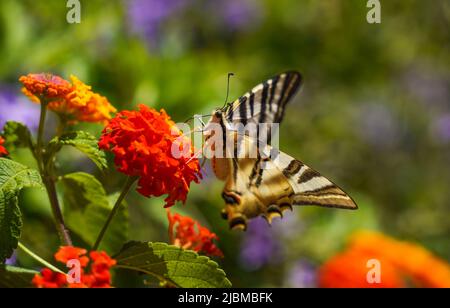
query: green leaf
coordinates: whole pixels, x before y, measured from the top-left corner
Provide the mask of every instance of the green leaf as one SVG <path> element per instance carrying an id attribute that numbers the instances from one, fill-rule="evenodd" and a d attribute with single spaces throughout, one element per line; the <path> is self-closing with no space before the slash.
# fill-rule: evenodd
<path id="1" fill-rule="evenodd" d="M 41 177 L 37 171 L 8 159 L 0 158 L 0 263 L 3 263 L 5 259 L 11 256 L 13 249 L 17 248 L 18 240 L 20 238 L 22 226 L 21 212 L 18 203 L 18 195 L 21 189 L 25 187 L 38 187 L 42 186 Z"/>
<path id="2" fill-rule="evenodd" d="M 23 147 L 27 147 L 33 150 L 33 146 L 31 134 L 28 128 L 23 124 L 18 122 L 12 121 L 7 121 L 3 128 L 3 134 L 5 141 L 5 145 L 11 152 L 14 148 Z"/>
<path id="3" fill-rule="evenodd" d="M 205 256 L 199 256 L 196 252 L 182 249 L 176 246 L 160 243 L 131 242 L 126 244 L 115 258 L 117 261 L 117 267 L 141 272 L 155 276 L 163 282 L 166 282 L 177 287 L 190 288 L 218 288 L 231 287 L 231 283 L 226 277 L 225 271 L 219 268 L 217 263 Z"/>
<path id="4" fill-rule="evenodd" d="M 82 238 L 88 245 L 93 245 L 113 206 L 116 196 L 107 196 L 102 184 L 93 176 L 89 174 L 81 172 L 77 172 L 62 176 L 64 211 L 66 223 L 71 230 Z M 123 203 L 109 227 L 103 240 L 100 245 L 100 249 L 110 252 L 117 251 L 128 238 L 128 211 L 126 205 Z"/>
<path id="5" fill-rule="evenodd" d="M 22 288 L 33 287 L 31 282 L 35 274 L 38 274 L 39 272 L 22 268 L 6 265 L 0 265 L 0 288 Z"/>
<path id="6" fill-rule="evenodd" d="M 63 145 L 68 145 L 74 147 L 85 154 L 101 169 L 107 168 L 107 162 L 105 157 L 105 153 L 98 148 L 98 141 L 96 137 L 87 132 L 81 131 L 76 131 L 64 134 L 51 140 L 48 146 L 48 151 L 50 155 L 53 155 L 60 150 Z"/>

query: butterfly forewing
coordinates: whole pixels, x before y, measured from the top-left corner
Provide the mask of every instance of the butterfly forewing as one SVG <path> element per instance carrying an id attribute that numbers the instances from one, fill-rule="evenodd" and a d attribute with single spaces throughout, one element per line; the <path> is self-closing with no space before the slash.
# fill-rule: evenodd
<path id="1" fill-rule="evenodd" d="M 258 123 L 280 123 L 284 115 L 285 106 L 299 89 L 301 84 L 301 76 L 299 72 L 291 71 L 276 76 L 258 85 L 235 101 L 229 105 L 225 111 L 225 117 L 227 121 L 235 124 L 239 123 L 245 125 L 248 123 L 260 124 Z"/>

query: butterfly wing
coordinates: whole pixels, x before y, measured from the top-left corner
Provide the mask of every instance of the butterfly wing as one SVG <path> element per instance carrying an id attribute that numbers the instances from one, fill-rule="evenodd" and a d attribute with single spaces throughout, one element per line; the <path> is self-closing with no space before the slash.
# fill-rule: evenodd
<path id="1" fill-rule="evenodd" d="M 247 220 L 262 215 L 271 223 L 272 217 L 281 216 L 284 210 L 291 209 L 293 205 L 312 205 L 350 209 L 357 209 L 356 203 L 340 188 L 331 181 L 303 163 L 282 152 L 276 150 L 268 145 L 264 146 L 257 144 L 258 142 L 244 135 L 243 141 L 236 145 L 244 155 L 239 158 L 224 158 L 215 162 L 222 165 L 221 170 L 228 170 L 226 181 L 222 196 L 226 204 L 222 214 L 228 221 L 231 228 L 246 229 Z M 252 146 L 265 147 L 259 150 L 260 155 L 252 159 L 248 151 Z M 237 133 L 232 133 L 237 141 Z M 268 153 L 272 153 L 270 158 Z"/>
<path id="2" fill-rule="evenodd" d="M 227 106 L 225 110 L 225 120 L 230 123 L 247 125 L 248 123 L 252 123 L 256 125 L 260 123 L 280 123 L 284 115 L 286 105 L 300 88 L 302 78 L 299 72 L 293 71 L 289 71 L 275 76 L 260 84 Z"/>

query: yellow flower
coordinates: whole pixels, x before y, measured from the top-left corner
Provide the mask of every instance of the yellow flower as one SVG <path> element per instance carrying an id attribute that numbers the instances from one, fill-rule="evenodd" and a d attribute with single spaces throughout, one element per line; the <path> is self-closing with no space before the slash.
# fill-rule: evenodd
<path id="1" fill-rule="evenodd" d="M 70 78 L 72 83 L 72 88 L 71 92 L 66 95 L 66 99 L 68 103 L 69 106 L 74 106 L 72 107 L 80 106 L 78 107 L 86 106 L 86 105 L 89 101 L 94 93 L 91 90 L 91 86 L 86 85 L 75 76 L 71 74 Z"/>

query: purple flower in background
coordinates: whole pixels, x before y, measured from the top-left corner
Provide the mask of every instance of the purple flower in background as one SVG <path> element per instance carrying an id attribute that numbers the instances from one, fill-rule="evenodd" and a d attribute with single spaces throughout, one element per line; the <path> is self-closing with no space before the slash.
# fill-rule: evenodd
<path id="1" fill-rule="evenodd" d="M 15 121 L 20 122 L 28 126 L 32 132 L 38 129 L 40 109 L 39 105 L 33 103 L 28 99 L 24 96 L 21 95 L 19 90 L 13 87 L 6 86 L 4 85 L 0 85 L 0 131 L 4 125 L 8 121 Z"/>
<path id="2" fill-rule="evenodd" d="M 440 108 L 448 108 L 448 103 L 450 99 L 450 76 L 437 72 L 438 70 L 424 65 L 419 65 L 410 69 L 405 74 L 403 80 L 404 83 L 408 92 L 428 106 L 434 106 Z"/>
<path id="3" fill-rule="evenodd" d="M 224 1 L 220 1 L 221 9 L 214 8 L 221 16 L 221 17 L 230 30 L 243 30 L 251 27 L 257 24 L 261 21 L 262 13 L 262 8 L 260 2 L 256 0 L 228 0 Z M 210 4 L 217 4 L 217 2 L 213 2 Z"/>
<path id="4" fill-rule="evenodd" d="M 436 119 L 432 125 L 432 128 L 431 128 L 433 136 L 437 141 L 442 143 L 446 143 L 450 142 L 450 113 L 449 113 L 442 115 Z"/>
<path id="5" fill-rule="evenodd" d="M 197 18 L 202 18 L 202 27 L 214 26 L 218 30 L 233 31 L 249 29 L 258 24 L 262 19 L 262 6 L 258 0 L 219 0 L 215 1 L 201 0 L 127 0 L 126 5 L 128 22 L 131 32 L 136 34 L 151 44 L 157 44 L 160 40 L 164 23 L 172 19 L 177 18 L 181 20 L 180 14 L 184 14 L 189 11 L 194 12 Z M 182 25 L 184 31 L 194 31 L 197 25 L 188 25 L 185 21 L 190 22 L 187 17 Z"/>
<path id="6" fill-rule="evenodd" d="M 127 7 L 129 23 L 132 32 L 140 36 L 147 41 L 152 42 L 158 40 L 159 33 L 161 25 L 164 22 L 173 14 L 181 10 L 185 5 L 192 1 L 186 0 L 129 0 L 127 3 Z"/>
<path id="7" fill-rule="evenodd" d="M 297 213 L 289 211 L 285 211 L 283 215 L 284 215 L 282 219 L 277 219 L 272 223 L 272 227 L 279 240 L 280 239 L 288 239 L 295 235 L 300 234 L 304 231 L 305 225 L 303 221 L 302 221 Z"/>
<path id="8" fill-rule="evenodd" d="M 303 259 L 298 261 L 297 261 L 289 271 L 287 276 L 286 283 L 287 287 L 298 288 L 311 288 L 316 286 L 317 282 L 317 278 L 316 269 L 308 260 Z"/>
<path id="9" fill-rule="evenodd" d="M 256 270 L 269 263 L 273 264 L 281 261 L 282 256 L 281 253 L 281 246 L 276 234 L 269 224 L 262 217 L 258 217 L 249 221 L 248 228 L 241 243 L 240 260 L 241 264 L 248 270 Z"/>
<path id="10" fill-rule="evenodd" d="M 399 141 L 400 135 L 400 128 L 398 122 L 393 113 L 388 107 L 382 104 L 372 103 L 362 105 L 358 110 L 356 116 L 357 120 L 357 124 L 356 126 L 357 132 L 361 137 L 364 140 L 368 143 L 380 148 L 386 148 L 394 146 Z"/>

